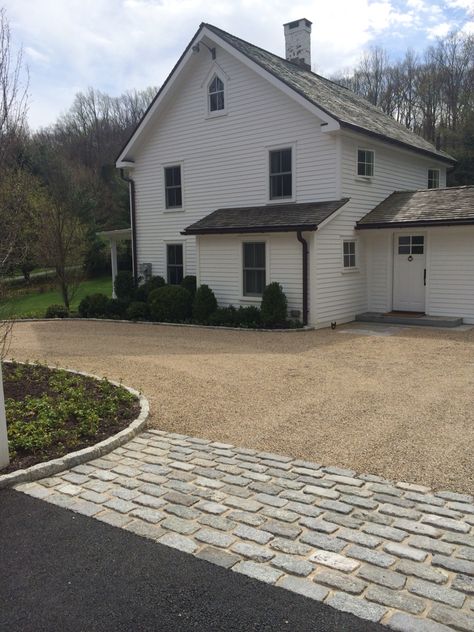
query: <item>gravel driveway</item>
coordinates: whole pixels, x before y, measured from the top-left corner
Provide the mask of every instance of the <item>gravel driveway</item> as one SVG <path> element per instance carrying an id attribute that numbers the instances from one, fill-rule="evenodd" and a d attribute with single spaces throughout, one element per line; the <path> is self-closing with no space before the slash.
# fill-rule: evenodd
<path id="1" fill-rule="evenodd" d="M 395 479 L 466 492 L 474 491 L 474 329 L 459 332 L 404 327 L 391 336 L 362 336 L 357 325 L 347 325 L 343 336 L 340 329 L 292 333 L 239 332 L 134 324 L 66 321 L 62 322 L 16 323 L 9 355 L 20 360 L 37 360 L 90 372 L 124 382 L 143 391 L 152 404 L 151 426 L 167 430 L 350 468 Z"/>

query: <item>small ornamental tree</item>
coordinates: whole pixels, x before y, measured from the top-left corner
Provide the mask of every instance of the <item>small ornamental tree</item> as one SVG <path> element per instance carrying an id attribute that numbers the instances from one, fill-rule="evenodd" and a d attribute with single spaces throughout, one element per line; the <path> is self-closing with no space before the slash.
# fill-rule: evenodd
<path id="1" fill-rule="evenodd" d="M 265 287 L 262 298 L 261 309 L 261 319 L 264 325 L 271 327 L 284 323 L 287 319 L 287 299 L 280 284 L 276 282 L 273 282 Z"/>
<path id="2" fill-rule="evenodd" d="M 192 311 L 193 319 L 200 323 L 204 323 L 208 322 L 210 315 L 217 310 L 217 301 L 213 291 L 207 285 L 203 284 L 196 291 L 193 302 Z"/>

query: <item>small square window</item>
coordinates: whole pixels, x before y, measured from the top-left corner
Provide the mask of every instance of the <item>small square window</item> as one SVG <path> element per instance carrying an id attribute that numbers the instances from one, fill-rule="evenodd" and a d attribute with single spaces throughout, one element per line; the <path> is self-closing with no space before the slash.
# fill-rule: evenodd
<path id="1" fill-rule="evenodd" d="M 344 240 L 343 243 L 343 268 L 356 268 L 356 244 L 355 240 Z"/>
<path id="2" fill-rule="evenodd" d="M 167 283 L 174 285 L 179 285 L 183 279 L 184 275 L 183 250 L 183 244 L 167 244 Z"/>
<path id="3" fill-rule="evenodd" d="M 292 148 L 285 148 L 285 149 L 270 151 L 270 199 L 283 199 L 292 197 Z"/>
<path id="4" fill-rule="evenodd" d="M 265 242 L 251 242 L 243 244 L 243 295 L 258 297 L 262 296 L 266 282 L 266 267 Z"/>
<path id="5" fill-rule="evenodd" d="M 165 189 L 166 207 L 167 209 L 176 208 L 182 208 L 182 193 L 181 172 L 181 168 L 180 164 L 175 166 L 165 167 Z"/>
<path id="6" fill-rule="evenodd" d="M 407 235 L 403 236 L 398 236 L 398 254 L 403 255 L 424 254 L 424 235 Z"/>
<path id="7" fill-rule="evenodd" d="M 432 189 L 439 188 L 440 184 L 440 173 L 439 169 L 429 169 L 428 172 L 428 189 Z"/>
<path id="8" fill-rule="evenodd" d="M 372 177 L 374 174 L 374 151 L 372 150 L 358 149 L 357 156 L 357 176 Z"/>

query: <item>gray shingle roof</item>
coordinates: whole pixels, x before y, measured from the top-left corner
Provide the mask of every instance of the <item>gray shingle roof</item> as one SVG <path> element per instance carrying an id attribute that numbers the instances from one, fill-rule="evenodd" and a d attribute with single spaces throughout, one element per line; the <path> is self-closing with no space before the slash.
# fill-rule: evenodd
<path id="1" fill-rule="evenodd" d="M 319 224 L 347 202 L 348 198 L 342 200 L 307 203 L 284 203 L 261 206 L 234 208 L 218 209 L 185 229 L 182 234 L 215 234 L 238 233 L 275 232 L 286 232 L 298 230 L 316 230 Z"/>
<path id="2" fill-rule="evenodd" d="M 457 187 L 412 191 L 397 191 L 390 195 L 357 223 L 357 228 L 361 229 L 412 226 L 418 226 L 466 224 L 474 224 L 474 185 Z"/>
<path id="3" fill-rule="evenodd" d="M 286 84 L 316 106 L 337 120 L 341 126 L 349 128 L 401 145 L 407 146 L 414 150 L 454 164 L 455 159 L 448 154 L 438 150 L 430 143 L 414 133 L 365 99 L 350 90 L 304 68 L 228 33 L 210 24 L 205 23 L 200 26 L 205 26 L 246 56 Z"/>

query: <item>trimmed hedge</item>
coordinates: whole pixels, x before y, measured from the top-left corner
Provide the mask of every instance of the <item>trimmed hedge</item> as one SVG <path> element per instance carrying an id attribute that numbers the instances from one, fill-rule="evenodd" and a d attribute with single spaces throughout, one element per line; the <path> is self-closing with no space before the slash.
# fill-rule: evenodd
<path id="1" fill-rule="evenodd" d="M 217 310 L 217 301 L 213 291 L 208 287 L 210 286 L 204 284 L 197 289 L 194 298 L 192 308 L 193 319 L 201 323 L 205 323 L 208 321 L 211 314 Z"/>
<path id="2" fill-rule="evenodd" d="M 149 308 L 146 302 L 134 301 L 127 308 L 125 313 L 126 319 L 136 321 L 140 320 L 145 321 L 149 318 Z"/>
<path id="3" fill-rule="evenodd" d="M 116 296 L 119 300 L 126 302 L 130 302 L 134 297 L 136 289 L 133 276 L 131 272 L 125 271 L 121 271 L 117 273 L 114 283 L 114 288 Z"/>
<path id="4" fill-rule="evenodd" d="M 261 307 L 261 318 L 264 325 L 270 327 L 286 324 L 287 318 L 287 299 L 280 284 L 276 282 L 273 282 L 265 287 L 262 298 Z"/>
<path id="5" fill-rule="evenodd" d="M 188 290 L 190 293 L 192 297 L 194 297 L 197 290 L 197 281 L 196 276 L 193 275 L 189 275 L 184 277 L 181 283 L 181 286 Z"/>
<path id="6" fill-rule="evenodd" d="M 152 276 L 152 277 L 139 286 L 135 291 L 135 300 L 139 302 L 144 302 L 148 301 L 149 296 L 150 292 L 166 285 L 165 279 L 161 276 Z"/>
<path id="7" fill-rule="evenodd" d="M 192 297 L 189 291 L 180 286 L 174 285 L 168 285 L 152 291 L 149 296 L 149 308 L 152 319 L 159 322 L 184 322 L 190 317 L 192 305 Z"/>
<path id="8" fill-rule="evenodd" d="M 104 294 L 98 293 L 84 297 L 79 304 L 78 310 L 80 315 L 87 318 L 96 317 L 104 317 L 108 312 L 108 303 L 110 299 Z"/>
<path id="9" fill-rule="evenodd" d="M 64 305 L 60 304 L 53 304 L 48 307 L 45 313 L 45 318 L 67 318 L 69 315 L 69 311 Z"/>

